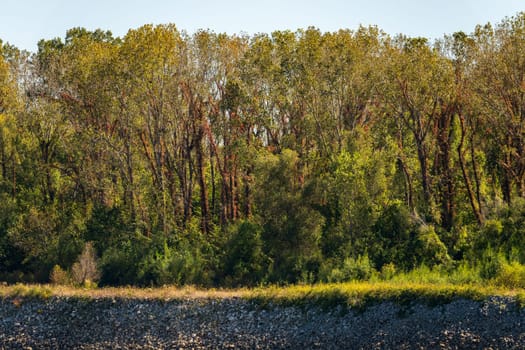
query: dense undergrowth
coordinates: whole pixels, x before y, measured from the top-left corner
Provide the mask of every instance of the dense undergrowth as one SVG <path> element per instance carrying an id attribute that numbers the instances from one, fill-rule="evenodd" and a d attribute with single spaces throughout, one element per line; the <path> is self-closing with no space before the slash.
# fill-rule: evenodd
<path id="1" fill-rule="evenodd" d="M 348 307 L 358 310 L 377 303 L 388 302 L 405 305 L 413 303 L 420 303 L 431 306 L 445 304 L 458 299 L 467 299 L 480 301 L 492 296 L 512 296 L 520 306 L 525 305 L 525 275 L 523 266 L 514 263 L 510 264 L 500 259 L 501 266 L 494 268 L 497 272 L 491 279 L 482 279 L 483 269 L 477 269 L 463 265 L 452 270 L 441 267 L 430 268 L 423 266 L 405 273 L 384 270 L 380 272 L 373 270 L 366 273 L 366 280 L 354 280 L 349 282 L 262 286 L 251 288 L 225 289 L 205 289 L 192 286 L 164 286 L 152 288 L 122 287 L 97 287 L 93 282 L 80 286 L 54 284 L 42 285 L 24 284 L 4 285 L 0 287 L 0 296 L 4 298 L 8 297 L 35 298 L 63 297 L 84 298 L 108 298 L 164 300 L 194 298 L 242 298 L 253 301 L 262 306 L 272 305 L 297 306 L 317 305 L 323 308 Z"/>
<path id="2" fill-rule="evenodd" d="M 16 304 L 21 303 L 28 299 L 48 299 L 54 297 L 66 297 L 75 299 L 88 300 L 104 298 L 115 300 L 122 299 L 167 301 L 172 300 L 241 298 L 255 303 L 261 307 L 282 306 L 309 307 L 313 306 L 320 307 L 326 310 L 363 310 L 370 306 L 385 302 L 391 302 L 398 305 L 405 306 L 420 304 L 431 306 L 443 305 L 459 299 L 482 301 L 494 296 L 504 296 L 513 298 L 520 307 L 525 306 L 525 292 L 521 289 L 509 289 L 488 285 L 440 283 L 393 281 L 372 281 L 308 285 L 272 286 L 247 289 L 209 289 L 205 290 L 192 287 L 177 288 L 168 286 L 153 288 L 122 287 L 116 288 L 84 288 L 50 285 L 33 285 L 19 284 L 0 287 L 0 297 L 10 299 Z"/>

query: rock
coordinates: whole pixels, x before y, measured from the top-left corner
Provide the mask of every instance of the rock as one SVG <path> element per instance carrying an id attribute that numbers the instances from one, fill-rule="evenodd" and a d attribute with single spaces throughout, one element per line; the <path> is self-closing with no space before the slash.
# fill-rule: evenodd
<path id="1" fill-rule="evenodd" d="M 346 349 L 350 348 L 363 349 L 395 348 L 412 349 L 496 348 L 500 349 L 525 348 L 525 312 L 517 306 L 513 299 L 500 297 L 481 302 L 458 300 L 449 304 L 433 307 L 414 305 L 401 307 L 389 302 L 371 306 L 366 311 L 322 310 L 315 307 L 303 308 L 268 306 L 263 310 L 253 303 L 240 299 L 194 300 L 175 300 L 169 301 L 110 299 L 78 300 L 74 298 L 55 297 L 48 300 L 26 300 L 18 305 L 7 299 L 0 299 L 0 349 L 16 349 L 33 348 L 44 349 L 67 348 L 96 349 L 205 349 L 214 348 L 259 349 Z"/>

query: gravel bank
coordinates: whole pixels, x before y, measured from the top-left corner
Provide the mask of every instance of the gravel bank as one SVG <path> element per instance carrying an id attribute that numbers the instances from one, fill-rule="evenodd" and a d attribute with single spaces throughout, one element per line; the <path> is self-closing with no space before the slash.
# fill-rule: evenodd
<path id="1" fill-rule="evenodd" d="M 55 297 L 45 300 L 0 299 L 0 349 L 229 349 L 421 349 L 525 349 L 525 310 L 521 310 L 511 298 L 494 297 L 484 302 L 460 300 L 442 306 L 430 307 L 418 304 L 403 307 L 387 302 L 369 308 L 363 312 L 336 310 L 324 311 L 314 307 L 307 309 L 271 306 L 261 308 L 254 304 L 237 298 L 215 300 L 203 299 L 165 301 L 113 299 L 94 299 L 84 300 L 76 298 Z"/>

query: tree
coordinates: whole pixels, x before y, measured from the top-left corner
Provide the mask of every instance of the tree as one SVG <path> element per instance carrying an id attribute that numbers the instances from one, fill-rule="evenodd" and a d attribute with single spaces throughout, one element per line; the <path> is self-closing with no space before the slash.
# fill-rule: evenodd
<path id="1" fill-rule="evenodd" d="M 172 24 L 142 26 L 119 38 L 104 30 L 69 29 L 64 37 L 40 41 L 35 55 L 0 44 L 0 261 L 4 277 L 24 272 L 24 278 L 45 281 L 52 266 L 72 266 L 88 241 L 101 257 L 102 283 L 197 283 L 227 285 L 242 283 L 315 281 L 319 279 L 354 276 L 357 267 L 370 271 L 391 263 L 408 270 L 420 264 L 448 264 L 450 258 L 475 260 L 492 246 L 505 251 L 507 258 L 522 260 L 519 234 L 520 197 L 525 196 L 524 124 L 525 118 L 525 14 L 521 13 L 494 25 L 478 26 L 472 35 L 459 32 L 430 44 L 426 38 L 390 37 L 374 26 L 326 33 L 314 28 L 253 35 L 230 35 L 203 30 L 189 35 Z"/>
<path id="2" fill-rule="evenodd" d="M 98 267 L 98 260 L 92 244 L 89 242 L 87 242 L 84 247 L 79 257 L 78 256 L 78 261 L 74 263 L 71 269 L 71 273 L 73 281 L 78 285 L 89 286 L 97 282 L 100 278 L 100 273 Z"/>
<path id="3" fill-rule="evenodd" d="M 459 140 L 457 144 L 457 157 L 461 170 L 463 181 L 472 211 L 479 225 L 483 222 L 482 204 L 481 195 L 481 182 L 475 152 L 475 144 L 477 136 L 483 138 L 479 133 L 478 123 L 480 122 L 478 117 L 479 113 L 479 104 L 476 100 L 473 90 L 474 84 L 472 71 L 474 68 L 474 58 L 476 47 L 473 39 L 462 32 L 456 32 L 451 37 L 446 37 L 444 41 L 445 51 L 442 55 L 449 56 L 454 66 L 455 78 L 455 101 L 456 105 L 455 112 L 459 121 L 459 129 L 460 133 Z M 469 171 L 466 154 L 468 150 L 472 169 Z"/>
<path id="4" fill-rule="evenodd" d="M 403 131 L 407 129 L 414 143 L 418 158 L 422 197 L 421 208 L 426 215 L 431 214 L 431 209 L 436 199 L 441 202 L 440 219 L 443 227 L 448 230 L 452 227 L 455 214 L 453 172 L 451 165 L 451 155 L 453 118 L 456 114 L 457 108 L 454 91 L 454 74 L 451 63 L 428 45 L 426 39 L 399 37 L 390 50 L 388 55 L 389 61 L 387 70 L 389 87 L 382 92 L 391 114 L 401 131 L 401 138 L 407 137 Z M 433 190 L 433 178 L 430 173 L 433 149 L 435 149 L 434 158 L 434 176 L 437 181 L 438 199 Z"/>
<path id="5" fill-rule="evenodd" d="M 174 25 L 156 26 L 147 25 L 135 30 L 128 31 L 119 52 L 119 59 L 122 65 L 122 93 L 126 98 L 121 102 L 125 113 L 132 113 L 125 117 L 127 121 L 126 133 L 130 133 L 135 141 L 138 137 L 142 157 L 150 170 L 153 187 L 150 192 L 152 196 L 150 204 L 154 207 L 159 205 L 159 228 L 166 234 L 172 229 L 174 223 L 169 221 L 171 209 L 177 208 L 176 184 L 174 174 L 179 173 L 184 181 L 186 172 L 185 165 L 178 162 L 180 141 L 173 125 L 174 120 L 180 116 L 181 110 L 175 106 L 180 100 L 178 88 L 179 64 L 183 64 L 181 53 L 185 48 L 179 33 Z M 187 182 L 181 181 L 182 192 L 185 196 L 185 205 L 188 205 Z M 189 208 L 185 207 L 184 220 L 189 219 Z M 130 149 L 128 164 L 133 158 Z M 151 210 L 152 221 L 156 214 Z M 133 169 L 133 164 L 129 164 L 128 168 Z M 131 146 L 126 142 L 126 147 Z"/>
<path id="6" fill-rule="evenodd" d="M 521 197 L 525 195 L 525 162 L 523 142 L 523 132 L 525 116 L 525 100 L 524 79 L 525 61 L 524 57 L 525 47 L 525 14 L 523 13 L 506 19 L 494 28 L 489 24 L 477 27 L 473 37 L 477 48 L 476 57 L 476 66 L 474 71 L 473 86 L 481 106 L 481 117 L 478 122 L 483 125 L 485 134 L 488 138 L 486 145 L 490 166 L 497 175 L 505 202 L 510 203 L 514 193 Z"/>
<path id="7" fill-rule="evenodd" d="M 16 159 L 16 151 L 15 142 L 16 142 L 17 126 L 15 117 L 18 107 L 18 100 L 16 82 L 13 78 L 8 64 L 4 59 L 5 47 L 0 39 L 0 155 L 2 182 L 2 186 L 9 186 L 13 197 L 16 193 L 16 171 L 15 167 Z"/>
<path id="8" fill-rule="evenodd" d="M 301 190 L 302 186 L 297 180 L 298 165 L 299 159 L 296 152 L 289 150 L 284 150 L 280 155 L 274 155 L 263 153 L 259 159 L 256 170 L 257 174 L 257 191 L 255 195 L 255 202 L 258 209 L 263 230 L 262 236 L 265 244 L 265 252 L 272 261 L 272 273 L 270 278 L 274 281 L 289 281 L 296 282 L 301 278 L 301 274 L 316 273 L 320 258 L 320 247 L 321 229 L 323 225 L 323 217 L 309 205 L 307 195 Z"/>

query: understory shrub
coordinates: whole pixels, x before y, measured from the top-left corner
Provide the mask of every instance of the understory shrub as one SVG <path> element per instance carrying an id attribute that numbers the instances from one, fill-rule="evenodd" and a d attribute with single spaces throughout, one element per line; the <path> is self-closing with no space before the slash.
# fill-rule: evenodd
<path id="1" fill-rule="evenodd" d="M 101 258 L 100 264 L 101 270 L 101 274 L 100 285 L 131 285 L 137 283 L 138 269 L 138 264 L 140 261 L 143 253 L 136 244 L 134 244 L 130 241 L 126 241 L 115 247 L 112 247 L 106 250 Z"/>
<path id="2" fill-rule="evenodd" d="M 496 278 L 501 271 L 506 261 L 505 257 L 500 253 L 495 252 L 491 249 L 487 249 L 481 256 L 480 263 L 480 271 L 479 273 L 481 278 L 485 280 L 490 280 Z"/>
<path id="3" fill-rule="evenodd" d="M 510 263 L 503 263 L 499 271 L 493 280 L 494 284 L 507 288 L 525 288 L 525 266 L 520 264 L 517 262 Z"/>
<path id="4" fill-rule="evenodd" d="M 357 280 L 369 280 L 372 276 L 376 274 L 377 272 L 373 267 L 367 254 L 360 256 L 356 259 L 352 258 L 346 258 L 343 262 L 342 266 L 332 269 L 327 278 L 327 282 L 343 282 Z"/>
<path id="5" fill-rule="evenodd" d="M 263 281 L 269 264 L 269 260 L 263 252 L 263 242 L 261 236 L 262 228 L 258 225 L 247 221 L 231 226 L 230 231 L 231 237 L 226 245 L 223 270 L 225 282 L 224 283 L 229 286 L 237 286 L 241 285 L 252 286 L 257 284 Z"/>
<path id="6" fill-rule="evenodd" d="M 154 286 L 171 284 L 180 285 L 188 284 L 205 285 L 209 285 L 212 275 L 207 263 L 198 247 L 191 247 L 187 241 L 182 241 L 170 247 L 166 241 L 161 248 L 151 249 L 139 264 L 137 279 L 140 285 Z"/>
<path id="7" fill-rule="evenodd" d="M 71 281 L 70 277 L 68 273 L 68 272 L 63 269 L 58 265 L 55 265 L 52 269 L 50 275 L 50 281 L 52 284 L 61 285 L 69 285 Z"/>
<path id="8" fill-rule="evenodd" d="M 418 230 L 417 241 L 417 245 L 414 252 L 420 257 L 418 262 L 430 266 L 438 265 L 447 263 L 451 260 L 445 245 L 440 239 L 433 225 L 421 225 Z"/>
<path id="9" fill-rule="evenodd" d="M 77 285 L 91 286 L 95 286 L 99 280 L 101 275 L 99 270 L 98 263 L 98 259 L 95 251 L 93 246 L 91 242 L 86 242 L 83 251 L 71 268 L 71 278 L 73 282 Z"/>

